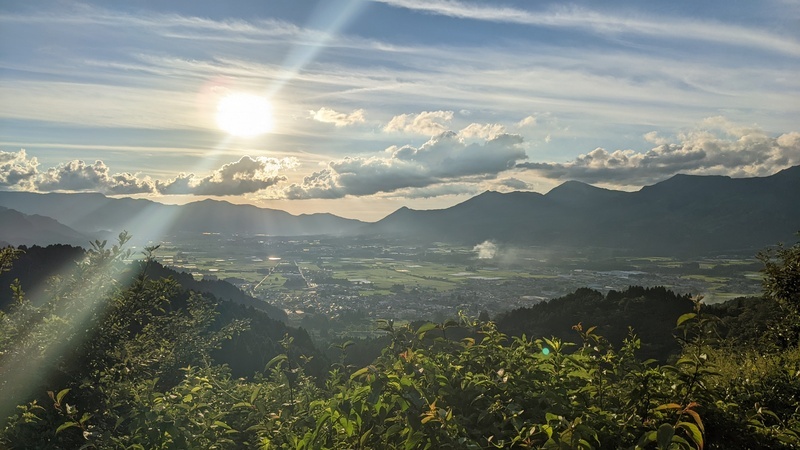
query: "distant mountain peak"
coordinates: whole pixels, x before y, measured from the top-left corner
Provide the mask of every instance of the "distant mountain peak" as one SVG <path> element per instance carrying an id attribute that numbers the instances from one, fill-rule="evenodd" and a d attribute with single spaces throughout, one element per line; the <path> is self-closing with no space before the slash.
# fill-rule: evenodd
<path id="1" fill-rule="evenodd" d="M 571 203 L 591 201 L 596 201 L 600 199 L 606 199 L 613 198 L 626 194 L 625 192 L 606 189 L 594 186 L 580 181 L 572 180 L 565 182 L 549 191 L 545 196 L 547 199 L 561 203 Z"/>
<path id="2" fill-rule="evenodd" d="M 602 190 L 602 188 L 598 188 L 589 184 L 580 181 L 574 180 L 569 180 L 555 187 L 548 192 L 545 196 L 550 196 L 554 194 L 558 194 L 562 192 L 586 192 L 594 190 Z"/>

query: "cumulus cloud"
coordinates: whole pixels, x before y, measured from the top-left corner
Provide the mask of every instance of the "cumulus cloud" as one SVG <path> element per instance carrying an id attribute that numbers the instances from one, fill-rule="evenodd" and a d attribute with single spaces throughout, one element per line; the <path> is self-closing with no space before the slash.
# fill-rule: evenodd
<path id="1" fill-rule="evenodd" d="M 154 181 L 149 177 L 128 173 L 112 173 L 107 165 L 102 161 L 98 160 L 91 164 L 78 160 L 69 161 L 50 168 L 43 172 L 38 171 L 39 163 L 35 157 L 28 157 L 24 149 L 16 153 L 0 152 L 0 187 L 7 187 L 13 189 L 45 192 L 58 191 L 69 191 L 98 192 L 111 195 L 136 194 L 212 195 L 217 196 L 238 195 L 256 192 L 274 185 L 287 179 L 279 172 L 298 166 L 296 158 L 277 159 L 261 157 L 253 158 L 246 156 L 235 162 L 223 165 L 206 176 L 182 173 L 166 181 Z"/>
<path id="2" fill-rule="evenodd" d="M 525 190 L 530 188 L 530 185 L 526 182 L 522 180 L 513 177 L 503 178 L 505 179 L 498 180 L 498 184 L 502 186 L 514 189 Z"/>
<path id="3" fill-rule="evenodd" d="M 536 116 L 531 115 L 526 117 L 517 123 L 517 125 L 519 128 L 536 126 L 538 124 L 538 120 Z"/>
<path id="4" fill-rule="evenodd" d="M 0 151 L 0 187 L 13 187 L 26 190 L 31 189 L 38 173 L 37 168 L 39 164 L 36 157 L 27 158 L 26 150 L 22 149 L 17 152 L 10 152 Z"/>
<path id="5" fill-rule="evenodd" d="M 393 117 L 388 124 L 384 127 L 384 131 L 391 132 L 402 132 L 430 136 L 434 136 L 445 132 L 449 129 L 446 124 L 452 120 L 454 115 L 453 111 L 424 111 L 418 114 L 404 114 Z"/>
<path id="6" fill-rule="evenodd" d="M 314 120 L 320 122 L 333 124 L 337 127 L 343 127 L 365 122 L 365 111 L 361 109 L 356 110 L 349 114 L 338 112 L 332 109 L 323 107 L 316 111 L 309 111 L 310 117 Z"/>
<path id="7" fill-rule="evenodd" d="M 244 155 L 239 161 L 224 165 L 207 176 L 202 177 L 191 174 L 181 173 L 175 178 L 166 182 L 157 182 L 156 188 L 160 194 L 201 195 L 224 196 L 251 193 L 273 186 L 282 181 L 287 180 L 285 176 L 279 174 L 280 170 L 296 167 L 298 163 L 295 158 L 287 158 L 281 159 L 261 157 L 252 158 Z"/>
<path id="8" fill-rule="evenodd" d="M 576 179 L 591 183 L 596 182 L 620 185 L 638 185 L 654 183 L 677 173 L 726 175 L 736 177 L 767 176 L 777 171 L 800 163 L 800 132 L 791 132 L 772 138 L 763 130 L 757 127 L 735 125 L 720 116 L 704 120 L 699 127 L 670 139 L 655 133 L 645 134 L 645 140 L 657 145 L 648 151 L 622 150 L 609 151 L 602 148 L 597 148 L 566 163 L 521 163 L 516 167 L 532 170 L 542 176 L 553 179 Z"/>
<path id="9" fill-rule="evenodd" d="M 111 174 L 108 166 L 102 161 L 98 160 L 93 164 L 88 164 L 81 160 L 73 160 L 49 169 L 38 176 L 36 182 L 36 189 L 40 191 L 92 191 L 113 194 L 123 194 L 154 193 L 154 184 L 151 180 L 138 178 L 135 174 L 125 173 Z"/>
<path id="10" fill-rule="evenodd" d="M 474 246 L 473 251 L 477 253 L 478 259 L 491 259 L 495 257 L 497 253 L 497 245 L 492 242 L 488 240 Z"/>
<path id="11" fill-rule="evenodd" d="M 434 137 L 418 148 L 410 146 L 388 148 L 388 157 L 348 157 L 338 161 L 330 162 L 326 168 L 304 178 L 301 184 L 293 184 L 284 190 L 284 195 L 289 198 L 338 198 L 348 195 L 359 196 L 370 195 L 382 192 L 393 192 L 407 188 L 420 188 L 473 176 L 494 176 L 498 173 L 514 167 L 517 162 L 525 159 L 526 155 L 522 147 L 522 138 L 517 135 L 503 134 L 482 143 L 467 144 L 457 133 L 450 131 Z"/>
<path id="12" fill-rule="evenodd" d="M 464 138 L 493 139 L 498 136 L 506 133 L 506 128 L 500 124 L 486 124 L 472 123 L 460 131 L 459 135 Z"/>

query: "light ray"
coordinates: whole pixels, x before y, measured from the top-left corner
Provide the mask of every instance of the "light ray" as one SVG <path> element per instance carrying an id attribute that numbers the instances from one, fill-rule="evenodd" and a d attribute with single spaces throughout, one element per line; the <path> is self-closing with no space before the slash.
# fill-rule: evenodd
<path id="1" fill-rule="evenodd" d="M 320 30 L 320 33 L 316 33 L 311 42 L 295 46 L 289 53 L 282 64 L 283 70 L 279 76 L 266 91 L 267 98 L 271 98 L 281 90 L 285 84 L 294 78 L 311 62 L 316 59 L 320 52 L 324 50 L 330 41 L 336 37 L 337 33 L 353 20 L 363 9 L 368 2 L 364 0 L 332 0 L 318 3 L 318 8 L 307 23 L 307 27 Z"/>

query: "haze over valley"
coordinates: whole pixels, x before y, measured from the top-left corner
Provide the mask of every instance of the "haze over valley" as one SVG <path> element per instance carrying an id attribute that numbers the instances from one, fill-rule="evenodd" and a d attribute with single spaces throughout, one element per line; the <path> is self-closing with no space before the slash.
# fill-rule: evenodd
<path id="1" fill-rule="evenodd" d="M 545 194 L 486 192 L 448 209 L 420 211 L 403 208 L 372 224 L 327 214 L 293 216 L 285 212 L 209 200 L 183 205 L 166 205 L 142 199 L 113 198 L 94 194 L 0 192 L 0 204 L 9 209 L 0 211 L 8 224 L 3 235 L 10 244 L 85 243 L 90 239 L 112 239 L 121 227 L 133 234 L 133 246 L 161 245 L 155 255 L 159 263 L 200 280 L 225 280 L 255 298 L 284 311 L 290 322 L 316 333 L 370 333 L 375 318 L 406 320 L 453 317 L 460 312 L 497 314 L 565 295 L 585 286 L 603 292 L 623 290 L 632 285 L 649 287 L 664 286 L 680 294 L 704 295 L 711 304 L 760 292 L 758 252 L 778 242 L 791 242 L 800 219 L 800 210 L 788 208 L 800 188 L 800 167 L 792 167 L 769 177 L 736 179 L 726 177 L 680 175 L 634 192 L 607 190 L 571 180 Z"/>

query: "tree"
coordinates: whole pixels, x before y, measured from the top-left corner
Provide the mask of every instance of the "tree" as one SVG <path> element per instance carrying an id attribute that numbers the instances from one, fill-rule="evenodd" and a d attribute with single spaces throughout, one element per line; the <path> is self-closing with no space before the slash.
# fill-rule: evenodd
<path id="1" fill-rule="evenodd" d="M 769 337 L 773 338 L 781 348 L 794 347 L 800 345 L 800 241 L 789 247 L 781 245 L 774 249 L 765 250 L 758 254 L 758 258 L 764 265 L 764 277 L 763 282 L 764 296 L 777 301 L 783 313 L 777 324 L 770 330 Z"/>

